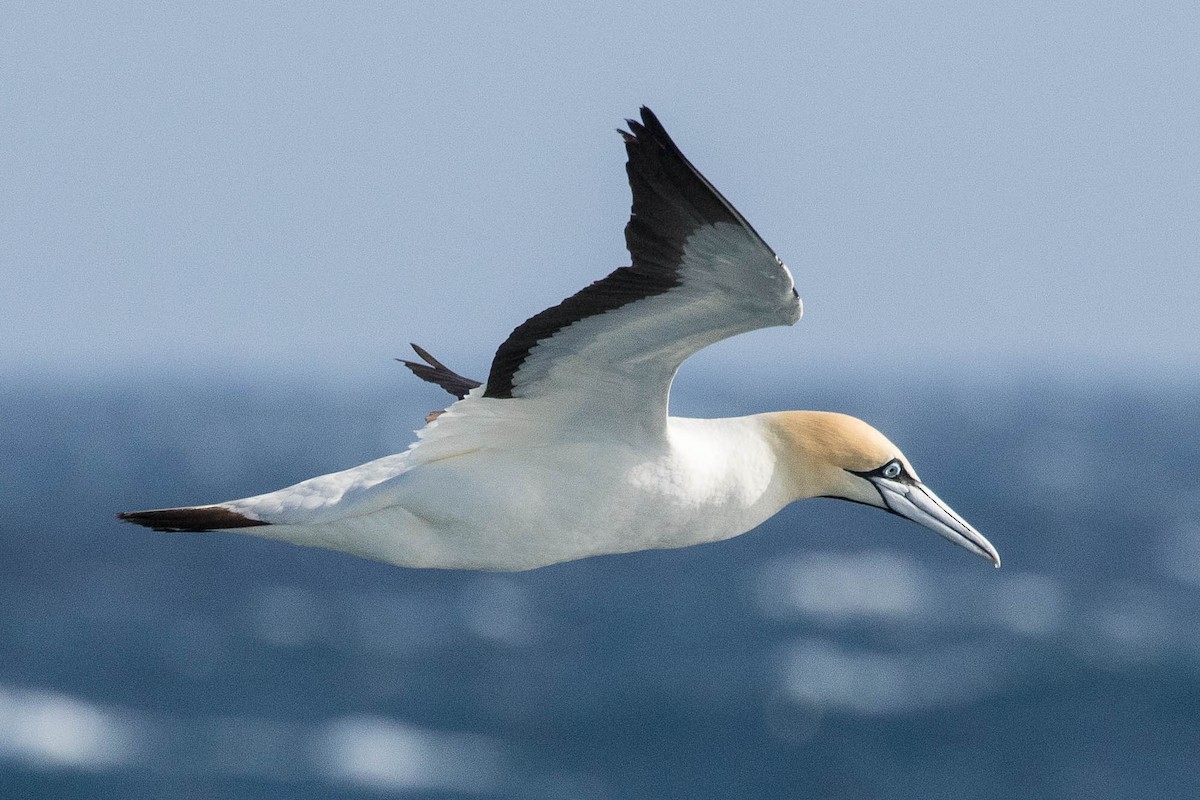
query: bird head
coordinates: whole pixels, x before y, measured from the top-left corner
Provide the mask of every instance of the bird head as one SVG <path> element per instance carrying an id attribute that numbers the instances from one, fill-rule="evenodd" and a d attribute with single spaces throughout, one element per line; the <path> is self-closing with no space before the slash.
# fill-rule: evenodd
<path id="1" fill-rule="evenodd" d="M 796 498 L 827 497 L 860 503 L 885 510 L 929 528 L 945 538 L 1000 566 L 1000 557 L 989 541 L 954 511 L 921 481 L 903 453 L 881 433 L 864 421 L 847 415 L 828 412 L 794 411 L 768 415 L 768 424 L 775 432 L 781 458 L 788 467 Z"/>

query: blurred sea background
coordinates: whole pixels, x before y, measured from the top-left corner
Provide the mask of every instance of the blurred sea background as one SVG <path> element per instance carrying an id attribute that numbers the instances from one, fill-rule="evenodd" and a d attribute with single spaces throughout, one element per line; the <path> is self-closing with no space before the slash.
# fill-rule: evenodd
<path id="1" fill-rule="evenodd" d="M 1005 798 L 1200 797 L 1200 269 L 1199 7 L 1192 3 L 856 3 L 336 4 L 159 4 L 110 1 L 80 5 L 9 2 L 0 21 L 0 711 L 0 798 Z M 629 199 L 617 126 L 642 103 L 652 106 L 681 147 L 790 264 L 807 309 L 802 323 L 721 342 L 686 364 L 672 394 L 674 414 L 712 416 L 819 407 L 862 416 L 898 443 L 930 485 L 1000 548 L 1001 570 L 896 517 L 830 499 L 798 503 L 749 535 L 711 546 L 592 559 L 516 575 L 413 571 L 231 534 L 164 535 L 116 522 L 116 511 L 244 497 L 400 450 L 443 396 L 392 362 L 412 339 L 464 374 L 484 378 L 492 352 L 517 323 L 621 265 Z"/>
<path id="2" fill-rule="evenodd" d="M 395 385 L 354 388 L 180 382 L 157 387 L 37 385 L 0 395 L 3 432 L 5 511 L 0 537 L 0 795 L 7 797 L 267 797 L 596 798 L 849 797 L 853 798 L 1184 797 L 1200 795 L 1200 555 L 1197 402 L 1195 388 L 1035 384 L 1018 387 L 919 382 L 896 388 L 908 404 L 882 403 L 872 385 L 835 382 L 805 393 L 810 405 L 859 413 L 889 431 L 934 487 L 998 545 L 1006 562 L 1000 571 L 909 522 L 836 500 L 798 503 L 749 535 L 715 545 L 586 560 L 520 574 L 413 571 L 232 534 L 158 534 L 113 521 L 117 509 L 244 496 L 397 450 L 439 391 L 398 373 Z M 680 380 L 677 403 L 689 413 L 728 414 L 787 405 L 796 394 L 770 389 L 697 400 L 721 375 Z"/>

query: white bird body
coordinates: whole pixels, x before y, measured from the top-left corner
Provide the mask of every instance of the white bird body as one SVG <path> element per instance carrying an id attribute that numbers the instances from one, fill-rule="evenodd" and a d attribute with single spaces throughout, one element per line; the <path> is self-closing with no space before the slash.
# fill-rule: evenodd
<path id="1" fill-rule="evenodd" d="M 795 498 L 771 442 L 765 415 L 726 419 L 669 418 L 665 437 L 638 444 L 610 440 L 565 442 L 544 427 L 536 438 L 516 435 L 508 417 L 495 417 L 466 435 L 459 408 L 501 402 L 468 396 L 421 431 L 435 445 L 455 440 L 463 448 L 455 453 L 425 453 L 425 438 L 406 452 L 263 495 L 221 504 L 250 518 L 275 520 L 272 524 L 245 528 L 244 533 L 340 550 L 402 566 L 499 570 L 523 570 L 596 555 L 685 546 L 726 539 L 755 528 Z M 461 430 L 440 440 L 431 435 L 450 426 Z"/>
<path id="2" fill-rule="evenodd" d="M 993 546 L 922 484 L 896 446 L 860 419 L 825 412 L 791 411 L 723 419 L 668 417 L 669 388 L 680 363 L 703 347 L 741 332 L 799 321 L 802 307 L 789 270 L 743 218 L 683 156 L 647 108 L 625 135 L 634 208 L 625 235 L 634 262 L 521 324 L 498 349 L 486 384 L 456 376 L 417 347 L 429 366 L 407 363 L 421 377 L 439 383 L 462 398 L 429 421 L 409 450 L 343 471 L 310 479 L 276 492 L 216 504 L 127 513 L 120 518 L 162 530 L 228 530 L 346 552 L 406 567 L 523 570 L 596 555 L 685 546 L 730 538 L 754 528 L 794 500 L 825 495 L 873 505 L 913 519 L 999 565 Z"/>

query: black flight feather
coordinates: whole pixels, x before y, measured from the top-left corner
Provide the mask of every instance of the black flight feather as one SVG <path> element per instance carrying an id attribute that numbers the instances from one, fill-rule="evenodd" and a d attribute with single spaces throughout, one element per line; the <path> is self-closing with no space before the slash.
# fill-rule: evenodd
<path id="1" fill-rule="evenodd" d="M 436 384 L 459 399 L 463 399 L 471 390 L 481 385 L 480 382 L 467 378 L 454 372 L 432 356 L 420 346 L 410 343 L 412 348 L 425 364 L 402 359 L 398 359 L 418 377 L 428 382 Z"/>

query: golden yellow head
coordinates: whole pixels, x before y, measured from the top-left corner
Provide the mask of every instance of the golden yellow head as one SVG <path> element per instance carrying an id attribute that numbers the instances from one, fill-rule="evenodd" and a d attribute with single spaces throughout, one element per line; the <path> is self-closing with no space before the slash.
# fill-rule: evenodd
<path id="1" fill-rule="evenodd" d="M 922 483 L 905 456 L 888 438 L 862 420 L 843 414 L 813 411 L 791 411 L 763 415 L 771 434 L 781 466 L 788 478 L 795 498 L 828 497 L 853 501 L 883 509 L 923 525 L 999 566 L 1000 560 L 995 548 L 980 534 Z"/>

